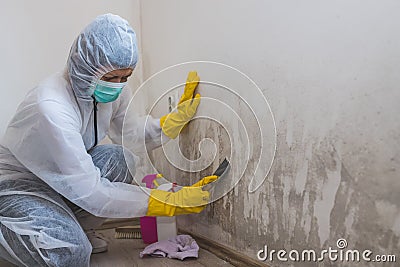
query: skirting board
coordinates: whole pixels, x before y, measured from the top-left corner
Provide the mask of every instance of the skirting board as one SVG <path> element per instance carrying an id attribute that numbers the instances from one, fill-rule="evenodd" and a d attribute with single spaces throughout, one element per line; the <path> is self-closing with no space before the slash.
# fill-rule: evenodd
<path id="1" fill-rule="evenodd" d="M 186 231 L 179 228 L 179 232 L 183 234 L 187 234 L 193 237 L 201 248 L 209 251 L 218 257 L 226 261 L 235 266 L 240 267 L 271 267 L 266 264 L 249 257 L 223 245 L 209 239 L 203 236 L 197 235 Z"/>

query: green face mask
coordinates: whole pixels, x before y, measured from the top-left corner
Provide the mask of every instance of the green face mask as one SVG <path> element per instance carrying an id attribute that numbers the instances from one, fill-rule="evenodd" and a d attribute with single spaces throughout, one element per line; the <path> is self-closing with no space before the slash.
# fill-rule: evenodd
<path id="1" fill-rule="evenodd" d="M 96 101 L 100 103 L 106 103 L 111 102 L 116 100 L 120 94 L 123 88 L 126 84 L 126 82 L 122 83 L 118 83 L 108 82 L 101 80 L 99 80 L 96 85 L 94 92 L 94 96 Z"/>

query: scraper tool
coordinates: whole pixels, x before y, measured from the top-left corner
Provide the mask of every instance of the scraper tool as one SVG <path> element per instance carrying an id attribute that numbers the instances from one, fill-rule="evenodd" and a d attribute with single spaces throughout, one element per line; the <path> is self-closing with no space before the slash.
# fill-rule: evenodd
<path id="1" fill-rule="evenodd" d="M 213 174 L 214 175 L 216 175 L 220 177 L 226 173 L 230 166 L 230 164 L 226 157 L 217 169 Z"/>

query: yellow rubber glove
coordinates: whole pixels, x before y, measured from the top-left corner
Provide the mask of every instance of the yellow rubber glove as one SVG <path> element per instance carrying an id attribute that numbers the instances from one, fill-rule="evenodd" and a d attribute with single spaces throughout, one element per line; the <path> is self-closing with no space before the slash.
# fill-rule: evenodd
<path id="1" fill-rule="evenodd" d="M 200 213 L 204 209 L 208 202 L 209 198 L 209 191 L 204 191 L 199 187 L 183 187 L 180 191 L 176 192 L 169 192 L 155 189 L 151 190 L 151 192 L 148 203 L 148 207 L 147 216 L 174 216 L 178 215 L 196 213 Z"/>
<path id="2" fill-rule="evenodd" d="M 213 176 L 207 176 L 203 178 L 199 181 L 189 187 L 200 187 L 208 184 L 218 179 L 219 176 L 215 175 L 211 175 Z"/>
<path id="3" fill-rule="evenodd" d="M 196 71 L 193 71 L 189 72 L 186 82 L 183 95 L 182 95 L 178 104 L 180 104 L 188 100 L 191 100 L 193 97 L 194 92 L 199 82 L 200 78 L 199 76 L 198 76 Z"/>
<path id="4" fill-rule="evenodd" d="M 184 92 L 178 104 L 177 108 L 177 112 L 172 112 L 160 118 L 160 126 L 165 135 L 173 139 L 177 137 L 183 128 L 192 118 L 195 114 L 198 106 L 200 102 L 200 94 L 197 94 L 193 97 L 194 92 L 199 82 L 199 77 L 195 71 L 189 72 L 185 86 Z"/>

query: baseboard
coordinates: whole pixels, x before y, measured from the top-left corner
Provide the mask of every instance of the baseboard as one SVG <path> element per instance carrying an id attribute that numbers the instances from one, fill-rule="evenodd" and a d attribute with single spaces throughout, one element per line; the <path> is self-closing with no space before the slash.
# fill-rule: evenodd
<path id="1" fill-rule="evenodd" d="M 178 231 L 183 234 L 187 234 L 193 237 L 201 248 L 209 251 L 218 257 L 226 261 L 235 266 L 240 267 L 269 267 L 269 265 L 258 261 L 228 247 L 218 243 L 203 236 L 191 233 L 181 229 Z"/>

